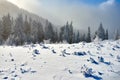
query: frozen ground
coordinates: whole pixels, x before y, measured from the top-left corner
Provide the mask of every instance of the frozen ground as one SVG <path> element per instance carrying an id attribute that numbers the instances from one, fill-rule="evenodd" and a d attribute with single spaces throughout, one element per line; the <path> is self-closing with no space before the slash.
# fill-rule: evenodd
<path id="1" fill-rule="evenodd" d="M 21 46 L 17 47 L 13 46 L 0 46 L 0 80 L 120 80 L 120 40 L 116 41 L 105 41 L 101 42 L 83 43 L 84 42 L 77 44 L 40 44 Z"/>

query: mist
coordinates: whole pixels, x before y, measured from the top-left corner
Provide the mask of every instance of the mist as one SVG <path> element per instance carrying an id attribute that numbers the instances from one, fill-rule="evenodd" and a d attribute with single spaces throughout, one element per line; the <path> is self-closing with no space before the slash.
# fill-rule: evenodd
<path id="1" fill-rule="evenodd" d="M 18 0 L 7 0 L 17 5 L 21 8 L 23 8 L 42 17 L 47 19 L 53 23 L 53 24 L 62 26 L 62 25 L 66 24 L 67 21 L 71 22 L 72 20 L 75 29 L 80 30 L 87 30 L 87 27 L 90 26 L 91 28 L 91 30 L 95 31 L 99 26 L 99 25 L 102 21 L 104 28 L 110 30 L 108 31 L 112 33 L 116 31 L 118 28 L 120 31 L 120 9 L 120 3 L 115 0 L 101 0 L 101 2 L 94 4 L 87 3 L 81 2 L 84 0 L 75 0 L 70 2 L 70 0 Z"/>

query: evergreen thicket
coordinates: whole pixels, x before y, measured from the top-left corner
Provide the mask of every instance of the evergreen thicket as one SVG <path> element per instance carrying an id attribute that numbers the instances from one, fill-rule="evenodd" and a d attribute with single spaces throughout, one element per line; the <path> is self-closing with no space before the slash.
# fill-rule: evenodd
<path id="1" fill-rule="evenodd" d="M 98 29 L 95 33 L 94 37 L 92 37 L 91 34 L 91 30 L 89 26 L 88 29 L 87 33 L 82 33 L 79 31 L 75 31 L 74 27 L 73 26 L 73 22 L 70 23 L 68 22 L 63 26 L 59 29 L 61 30 L 56 29 L 53 25 L 53 24 L 46 20 L 46 25 L 44 28 L 40 21 L 36 21 L 31 19 L 26 16 L 24 18 L 21 14 L 15 19 L 13 19 L 9 14 L 7 15 L 2 17 L 2 19 L 0 21 L 0 44 L 17 45 L 22 45 L 26 43 L 28 44 L 33 43 L 40 43 L 44 41 L 45 40 L 50 40 L 51 43 L 56 43 L 57 41 L 57 43 L 65 41 L 71 44 L 73 43 L 77 43 L 83 41 L 87 42 L 91 42 L 93 39 L 94 38 L 94 40 L 96 36 L 97 36 L 103 40 L 105 40 L 109 39 L 109 34 L 108 29 L 105 30 L 102 23 L 100 23 L 100 25 Z M 115 40 L 119 39 L 119 35 L 117 30 L 115 37 Z"/>

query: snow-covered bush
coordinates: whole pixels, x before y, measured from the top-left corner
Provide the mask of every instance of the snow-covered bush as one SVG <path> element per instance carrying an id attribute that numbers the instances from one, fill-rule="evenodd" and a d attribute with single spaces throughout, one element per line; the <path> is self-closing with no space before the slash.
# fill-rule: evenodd
<path id="1" fill-rule="evenodd" d="M 81 56 L 87 55 L 86 54 L 86 52 L 74 52 L 74 55 Z"/>
<path id="2" fill-rule="evenodd" d="M 104 62 L 104 58 L 102 57 L 98 57 L 99 62 Z"/>
<path id="3" fill-rule="evenodd" d="M 109 62 L 105 62 L 103 57 L 98 57 L 98 61 L 103 63 L 107 65 L 110 65 L 112 63 L 108 61 Z"/>
<path id="4" fill-rule="evenodd" d="M 117 59 L 119 63 L 120 61 L 120 55 L 117 55 Z"/>
<path id="5" fill-rule="evenodd" d="M 40 54 L 39 50 L 35 49 L 34 52 L 36 54 Z"/>
<path id="6" fill-rule="evenodd" d="M 103 40 L 96 35 L 96 38 L 92 41 L 97 42 L 99 42 Z"/>
<path id="7" fill-rule="evenodd" d="M 90 56 L 90 62 L 96 64 L 100 64 L 92 58 Z"/>
<path id="8" fill-rule="evenodd" d="M 81 67 L 81 73 L 85 76 L 83 77 L 89 78 L 90 77 L 95 79 L 96 80 L 102 80 L 102 78 L 94 74 L 96 72 L 92 70 L 94 69 L 90 68 L 89 68 L 85 65 Z"/>

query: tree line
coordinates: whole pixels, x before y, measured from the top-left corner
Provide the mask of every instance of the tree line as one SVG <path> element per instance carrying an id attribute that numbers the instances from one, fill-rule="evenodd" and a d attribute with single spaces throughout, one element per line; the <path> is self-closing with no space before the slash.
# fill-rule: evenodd
<path id="1" fill-rule="evenodd" d="M 83 41 L 87 42 L 91 42 L 93 38 L 95 38 L 97 35 L 100 39 L 105 40 L 106 40 L 110 37 L 109 36 L 107 28 L 106 31 L 103 27 L 102 23 L 100 23 L 100 25 L 98 29 L 95 33 L 95 35 L 92 39 L 91 35 L 91 31 L 89 26 L 88 29 L 87 33 L 82 33 L 82 36 L 81 33 L 78 31 L 76 32 L 73 27 L 73 23 L 71 22 L 72 23 L 67 22 L 65 25 L 60 28 L 60 30 L 59 30 L 53 26 L 50 22 L 46 20 L 45 26 L 44 28 L 40 21 L 31 20 L 33 19 L 27 17 L 26 15 L 24 18 L 22 14 L 21 14 L 15 19 L 13 19 L 10 15 L 10 14 L 7 15 L 3 16 L 1 20 L 0 21 L 0 44 L 17 45 L 22 45 L 26 43 L 28 44 L 33 43 L 40 43 L 44 41 L 45 40 L 50 40 L 51 43 L 56 43 L 57 41 L 57 43 L 65 41 L 71 44 L 72 43 L 77 43 Z M 116 39 L 119 39 L 119 35 L 117 32 L 115 40 Z"/>

